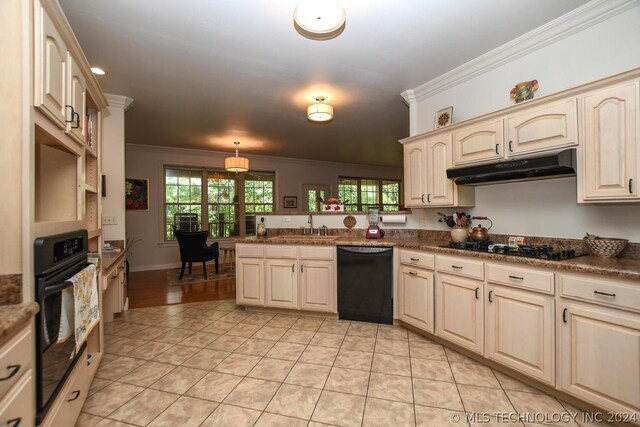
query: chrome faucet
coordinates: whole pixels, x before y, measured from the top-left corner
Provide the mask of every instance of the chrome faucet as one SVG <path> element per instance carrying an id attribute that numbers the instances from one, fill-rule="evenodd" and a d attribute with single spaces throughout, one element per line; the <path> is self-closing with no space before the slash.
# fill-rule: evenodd
<path id="1" fill-rule="evenodd" d="M 309 213 L 308 219 L 309 229 L 309 234 L 313 234 L 314 230 L 313 225 L 313 217 L 312 213 Z"/>
<path id="2" fill-rule="evenodd" d="M 324 225 L 318 228 L 318 236 L 328 236 L 328 227 L 325 225 Z"/>

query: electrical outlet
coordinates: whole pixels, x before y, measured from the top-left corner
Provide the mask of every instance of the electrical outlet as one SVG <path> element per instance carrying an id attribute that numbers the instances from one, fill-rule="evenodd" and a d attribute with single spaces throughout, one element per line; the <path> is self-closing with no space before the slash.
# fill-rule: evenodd
<path id="1" fill-rule="evenodd" d="M 115 216 L 103 216 L 102 219 L 102 224 L 105 225 L 116 225 L 117 223 L 117 217 Z"/>
<path id="2" fill-rule="evenodd" d="M 290 222 L 291 220 L 291 218 L 289 217 L 283 217 L 282 220 L 284 222 Z"/>
<path id="3" fill-rule="evenodd" d="M 516 236 L 516 243 L 518 246 L 523 245 L 524 245 L 525 238 L 522 236 Z"/>

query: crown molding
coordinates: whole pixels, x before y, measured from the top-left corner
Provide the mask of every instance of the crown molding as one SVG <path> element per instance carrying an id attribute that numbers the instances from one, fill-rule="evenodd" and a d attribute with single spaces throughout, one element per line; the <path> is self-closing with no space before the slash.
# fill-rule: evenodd
<path id="1" fill-rule="evenodd" d="M 125 113 L 131 108 L 134 101 L 134 99 L 126 96 L 111 94 L 105 94 L 105 97 L 111 107 L 117 107 L 123 109 Z"/>
<path id="2" fill-rule="evenodd" d="M 401 94 L 407 103 L 420 101 L 457 85 L 469 79 L 484 73 L 572 35 L 632 8 L 640 5 L 640 0 L 594 0 L 553 20 L 511 41 L 421 85 L 412 90 L 406 90 Z"/>

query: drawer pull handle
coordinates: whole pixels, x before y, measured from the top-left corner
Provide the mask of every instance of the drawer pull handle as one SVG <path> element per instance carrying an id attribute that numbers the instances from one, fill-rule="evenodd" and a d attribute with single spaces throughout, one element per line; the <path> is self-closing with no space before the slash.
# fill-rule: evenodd
<path id="1" fill-rule="evenodd" d="M 566 308 L 564 309 L 563 310 L 562 315 L 562 319 L 564 323 L 567 323 L 567 313 L 568 309 Z"/>
<path id="2" fill-rule="evenodd" d="M 614 293 L 608 293 L 595 290 L 594 293 L 594 294 L 606 296 L 610 297 L 614 297 L 617 295 Z"/>
<path id="3" fill-rule="evenodd" d="M 7 425 L 13 427 L 18 427 L 21 423 L 22 418 L 21 417 L 17 418 L 11 419 L 7 421 Z"/>
<path id="4" fill-rule="evenodd" d="M 74 397 L 71 397 L 73 398 L 67 400 L 67 402 L 71 402 L 77 400 L 79 397 L 81 393 L 80 390 L 75 390 L 71 393 L 74 393 Z"/>
<path id="5" fill-rule="evenodd" d="M 475 290 L 475 298 L 478 299 L 479 299 L 479 287 L 476 287 Z"/>
<path id="6" fill-rule="evenodd" d="M 508 277 L 515 280 L 524 280 L 524 278 L 522 277 L 515 276 L 509 275 Z"/>
<path id="7" fill-rule="evenodd" d="M 10 371 L 8 375 L 2 378 L 0 378 L 0 381 L 4 381 L 8 380 L 17 374 L 21 367 L 21 365 L 17 364 L 19 365 L 8 365 L 7 368 Z"/>
<path id="8" fill-rule="evenodd" d="M 410 258 L 411 261 L 418 261 L 421 259 L 417 258 Z"/>
<path id="9" fill-rule="evenodd" d="M 493 291 L 489 291 L 488 296 L 488 298 L 489 302 L 493 302 L 492 295 Z"/>
<path id="10" fill-rule="evenodd" d="M 463 269 L 463 267 L 461 266 L 452 265 L 451 267 L 455 269 Z"/>
<path id="11" fill-rule="evenodd" d="M 409 274 L 415 276 L 419 275 L 418 274 L 417 272 L 410 271 Z"/>

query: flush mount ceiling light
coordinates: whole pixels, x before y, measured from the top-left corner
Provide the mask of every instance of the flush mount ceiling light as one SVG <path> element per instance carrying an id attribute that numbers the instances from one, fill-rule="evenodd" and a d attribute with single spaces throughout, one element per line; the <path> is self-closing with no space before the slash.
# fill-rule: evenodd
<path id="1" fill-rule="evenodd" d="M 239 157 L 238 148 L 240 142 L 234 141 L 236 147 L 235 152 L 235 157 L 227 157 L 225 160 L 225 170 L 232 172 L 245 172 L 249 170 L 249 160 L 243 157 Z"/>
<path id="2" fill-rule="evenodd" d="M 319 122 L 324 122 L 332 120 L 333 116 L 333 106 L 322 102 L 326 99 L 322 96 L 317 96 L 316 99 L 317 103 L 308 106 L 307 111 L 307 116 L 309 120 Z"/>
<path id="3" fill-rule="evenodd" d="M 294 26 L 299 33 L 305 37 L 315 40 L 327 40 L 336 37 L 342 33 L 345 27 L 346 19 L 346 14 L 344 8 L 340 5 L 329 0 L 305 0 L 300 2 L 294 11 Z"/>
<path id="4" fill-rule="evenodd" d="M 91 70 L 93 74 L 101 76 L 106 74 L 106 72 L 102 69 L 98 67 L 91 67 Z"/>

